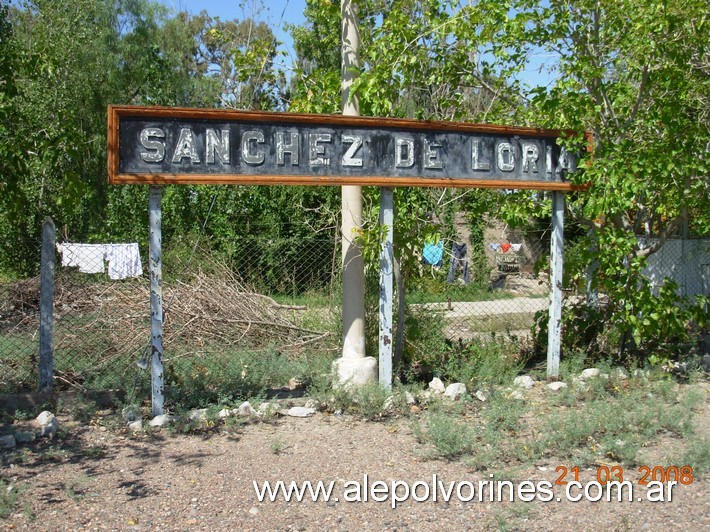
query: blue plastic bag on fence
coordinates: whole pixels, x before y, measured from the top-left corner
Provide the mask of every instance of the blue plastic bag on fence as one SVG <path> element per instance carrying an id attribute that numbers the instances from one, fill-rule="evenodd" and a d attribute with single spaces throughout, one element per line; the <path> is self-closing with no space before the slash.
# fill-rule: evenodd
<path id="1" fill-rule="evenodd" d="M 443 265 L 443 258 L 444 244 L 441 240 L 435 243 L 426 243 L 423 250 L 422 255 L 422 262 L 425 264 L 440 267 Z"/>

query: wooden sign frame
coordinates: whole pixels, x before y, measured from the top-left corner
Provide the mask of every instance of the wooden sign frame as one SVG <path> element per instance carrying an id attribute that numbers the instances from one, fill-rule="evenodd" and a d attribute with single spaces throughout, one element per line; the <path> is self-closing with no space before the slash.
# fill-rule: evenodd
<path id="1" fill-rule="evenodd" d="M 567 181 L 566 174 L 574 170 L 575 158 L 561 151 L 556 139 L 579 134 L 571 131 L 461 123 L 323 115 L 162 107 L 108 106 L 108 179 L 110 184 L 147 184 L 334 185 L 491 188 L 566 191 L 585 188 Z M 296 144 L 295 152 L 283 141 L 284 137 Z M 353 138 L 359 138 L 358 151 L 353 150 Z M 219 149 L 229 164 L 222 164 Z M 262 162 L 248 165 L 247 159 Z M 481 160 L 476 159 L 480 145 Z"/>

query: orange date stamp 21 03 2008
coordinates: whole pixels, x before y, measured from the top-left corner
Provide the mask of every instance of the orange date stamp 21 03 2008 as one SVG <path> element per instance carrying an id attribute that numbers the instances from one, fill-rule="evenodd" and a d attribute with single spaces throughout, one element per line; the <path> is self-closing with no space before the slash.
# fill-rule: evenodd
<path id="1" fill-rule="evenodd" d="M 669 466 L 665 467 L 660 466 L 641 466 L 636 469 L 641 476 L 637 483 L 642 486 L 647 486 L 651 481 L 664 483 L 671 482 L 676 482 L 682 485 L 690 485 L 693 481 L 693 468 L 690 466 Z M 596 472 L 596 481 L 601 484 L 605 484 L 611 482 L 624 482 L 624 469 L 620 466 L 615 465 L 611 466 L 602 465 L 597 467 Z M 580 468 L 577 466 L 569 468 L 565 466 L 560 465 L 555 470 L 559 475 L 555 481 L 556 485 L 564 485 L 568 484 L 568 477 L 571 477 L 573 481 L 579 482 Z"/>

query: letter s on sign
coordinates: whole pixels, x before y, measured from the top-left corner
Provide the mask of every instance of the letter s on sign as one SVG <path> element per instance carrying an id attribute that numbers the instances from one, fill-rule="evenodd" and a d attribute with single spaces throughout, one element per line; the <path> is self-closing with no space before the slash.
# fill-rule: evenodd
<path id="1" fill-rule="evenodd" d="M 142 130 L 140 136 L 140 140 L 141 144 L 145 150 L 140 151 L 140 155 L 144 162 L 151 163 L 158 163 L 163 161 L 165 154 L 165 146 L 163 141 L 157 140 L 151 140 L 151 137 L 165 138 L 165 134 L 162 129 L 149 127 Z"/>

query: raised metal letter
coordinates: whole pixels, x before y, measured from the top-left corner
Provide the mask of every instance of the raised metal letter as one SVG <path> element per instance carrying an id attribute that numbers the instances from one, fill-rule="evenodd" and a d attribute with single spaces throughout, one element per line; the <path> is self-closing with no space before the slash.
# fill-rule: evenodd
<path id="1" fill-rule="evenodd" d="M 396 138 L 395 143 L 395 166 L 398 168 L 411 168 L 414 164 L 414 140 L 407 138 Z M 406 158 L 402 155 L 406 146 Z"/>
<path id="2" fill-rule="evenodd" d="M 443 164 L 439 157 L 439 152 L 435 149 L 441 147 L 441 144 L 429 141 L 428 139 L 424 139 L 424 155 L 423 160 L 424 164 L 424 168 L 429 169 L 443 169 Z"/>
<path id="3" fill-rule="evenodd" d="M 182 128 L 172 160 L 173 163 L 177 164 L 181 164 L 183 158 L 189 158 L 192 164 L 199 164 L 200 160 L 197 152 L 194 134 L 191 128 Z"/>
<path id="4" fill-rule="evenodd" d="M 141 151 L 140 154 L 144 162 L 151 163 L 158 163 L 163 161 L 165 153 L 165 146 L 163 142 L 158 140 L 150 140 L 150 137 L 166 138 L 163 130 L 159 128 L 153 128 L 149 127 L 142 130 L 140 136 L 141 145 L 147 150 L 154 150 L 152 151 Z"/>
<path id="5" fill-rule="evenodd" d="M 341 162 L 342 166 L 359 167 L 363 167 L 363 159 L 360 157 L 354 157 L 363 142 L 363 140 L 361 136 L 345 134 L 342 137 L 342 142 L 347 143 L 351 145 L 343 156 Z"/>
<path id="6" fill-rule="evenodd" d="M 472 140 L 472 169 L 476 171 L 490 171 L 490 162 L 480 162 L 479 160 L 481 155 L 480 152 L 480 148 L 481 140 Z"/>
<path id="7" fill-rule="evenodd" d="M 515 158 L 513 148 L 510 143 L 500 143 L 497 148 L 497 164 L 498 168 L 502 171 L 509 172 L 514 170 L 515 166 Z M 507 162 L 506 159 L 506 153 L 507 155 Z"/>
<path id="8" fill-rule="evenodd" d="M 332 136 L 328 133 L 311 133 L 309 136 L 310 161 L 309 162 L 310 166 L 330 166 L 330 158 L 321 156 L 325 154 L 325 146 L 319 143 L 332 142 Z"/>
<path id="9" fill-rule="evenodd" d="M 523 144 L 522 153 L 523 151 L 523 155 L 522 172 L 529 172 L 531 162 L 532 164 L 532 173 L 538 173 L 538 168 L 537 163 L 539 156 L 539 151 L 536 145 L 530 144 Z"/>
<path id="10" fill-rule="evenodd" d="M 222 164 L 230 164 L 230 151 L 229 130 L 225 129 L 221 130 L 221 139 L 214 129 L 207 129 L 206 134 L 206 159 L 208 164 L 215 164 L 215 153 Z"/>
<path id="11" fill-rule="evenodd" d="M 242 136 L 242 158 L 247 164 L 256 165 L 262 164 L 264 162 L 265 156 L 264 152 L 256 149 L 255 152 L 251 153 L 251 142 L 254 141 L 258 144 L 264 144 L 264 135 L 262 131 L 246 131 Z"/>
<path id="12" fill-rule="evenodd" d="M 285 165 L 285 153 L 290 153 L 291 166 L 298 166 L 299 162 L 299 133 L 290 133 L 290 143 L 286 145 L 285 141 L 284 132 L 276 132 L 275 136 L 276 142 L 276 163 L 281 166 Z"/>

